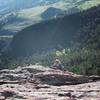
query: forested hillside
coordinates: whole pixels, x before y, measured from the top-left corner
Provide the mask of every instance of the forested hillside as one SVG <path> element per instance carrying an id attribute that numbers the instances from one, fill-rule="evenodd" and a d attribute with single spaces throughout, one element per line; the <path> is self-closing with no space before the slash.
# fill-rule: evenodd
<path id="1" fill-rule="evenodd" d="M 23 30 L 18 33 L 14 38 L 11 45 L 12 51 L 14 55 L 19 56 L 23 56 L 30 55 L 36 53 L 41 53 L 45 51 L 62 48 L 62 49 L 66 47 L 71 47 L 72 45 L 76 47 L 79 43 L 80 45 L 78 46 L 84 47 L 88 46 L 90 47 L 99 48 L 99 38 L 100 16 L 99 11 L 100 13 L 100 6 L 98 6 L 82 12 L 70 15 L 65 16 L 60 18 L 47 21 L 34 25 Z"/>

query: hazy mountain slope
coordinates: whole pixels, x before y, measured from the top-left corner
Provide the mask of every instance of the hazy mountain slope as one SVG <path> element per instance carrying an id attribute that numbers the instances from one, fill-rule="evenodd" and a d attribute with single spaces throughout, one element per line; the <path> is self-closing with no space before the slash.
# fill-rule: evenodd
<path id="1" fill-rule="evenodd" d="M 3 32 L 1 31 L 0 30 L 0 34 L 5 34 L 7 30 L 8 31 L 9 31 L 13 34 L 21 30 L 26 27 L 41 21 L 42 20 L 46 20 L 42 18 L 41 15 L 43 13 L 48 9 L 52 7 L 55 8 L 62 10 L 61 14 L 62 13 L 64 12 L 62 11 L 67 11 L 66 13 L 68 14 L 73 12 L 73 13 L 78 11 L 80 10 L 87 9 L 91 7 L 96 6 L 100 4 L 100 1 L 98 0 L 93 1 L 95 0 L 27 0 L 29 1 L 21 0 L 6 0 L 2 1 L 2 0 L 0 2 L 3 5 L 0 5 L 0 17 L 3 23 L 5 23 L 5 24 L 2 28 Z M 9 21 L 9 17 L 10 17 L 16 20 L 15 22 L 13 19 L 13 23 Z M 23 21 L 20 21 L 16 19 L 23 19 Z M 48 15 L 47 18 L 46 19 L 50 18 L 49 17 Z M 52 16 L 53 17 L 54 17 L 54 15 Z M 55 14 L 56 16 L 56 13 Z M 51 16 L 50 14 L 49 15 Z"/>
<path id="2" fill-rule="evenodd" d="M 74 14 L 65 16 L 60 18 L 47 21 L 34 25 L 23 30 L 18 33 L 14 38 L 11 45 L 12 51 L 12 53 L 16 56 L 23 56 L 30 55 L 34 53 L 41 53 L 45 51 L 53 50 L 55 48 L 62 48 L 71 46 L 70 42 L 71 44 L 73 41 L 75 46 L 77 42 L 75 42 L 75 41 L 83 42 L 82 46 L 83 44 L 83 47 L 85 43 L 91 44 L 92 43 L 97 43 L 98 47 L 99 45 L 99 31 L 96 31 L 100 24 L 100 6 L 96 7 L 95 7 L 89 10 Z M 97 40 L 94 40 L 95 39 Z"/>
<path id="3" fill-rule="evenodd" d="M 14 0 L 16 1 L 11 1 L 7 2 L 7 1 L 5 2 L 3 8 L 4 6 L 4 10 L 1 6 L 0 14 L 1 12 L 1 21 L 4 23 L 6 23 L 6 25 L 4 25 L 2 29 L 3 30 L 3 33 L 1 30 L 0 34 L 4 34 L 5 33 L 4 31 L 9 30 L 10 31 L 14 33 L 17 31 L 18 31 L 34 23 L 38 23 L 37 22 L 42 20 L 41 16 L 42 12 L 43 12 L 50 6 L 46 6 L 50 3 L 51 4 L 55 2 L 58 2 L 56 1 L 51 1 L 53 2 L 48 1 L 48 3 L 44 1 L 46 0 L 41 1 L 39 0 L 36 1 L 32 0 L 26 1 L 22 0 L 21 2 L 18 0 L 19 1 Z M 12 16 L 14 20 L 15 18 L 15 22 L 13 19 L 13 23 L 9 21 L 9 17 L 11 20 Z M 18 22 L 20 21 L 16 19 L 23 19 L 23 21 L 22 21 Z M 5 7 L 6 6 L 9 8 L 5 9 Z M 10 4 L 14 6 L 13 7 L 11 6 L 10 5 Z"/>
<path id="4" fill-rule="evenodd" d="M 39 6 L 50 5 L 57 3 L 57 5 L 60 1 L 60 5 L 62 5 L 66 3 L 68 4 L 66 5 L 71 5 L 72 3 L 72 5 L 77 2 L 83 1 L 85 0 L 26 0 L 28 1 L 22 0 L 3 0 L 5 1 L 0 0 L 0 9 L 1 7 L 0 13 L 3 13 L 1 14 L 11 11 L 18 10 L 26 8 L 30 8 L 35 6 Z"/>

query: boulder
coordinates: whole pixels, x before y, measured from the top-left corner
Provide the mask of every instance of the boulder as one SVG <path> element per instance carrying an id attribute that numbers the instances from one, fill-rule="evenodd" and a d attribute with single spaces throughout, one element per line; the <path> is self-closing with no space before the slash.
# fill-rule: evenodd
<path id="1" fill-rule="evenodd" d="M 49 71 L 47 71 L 40 73 L 35 74 L 35 78 L 40 80 L 43 84 L 56 85 L 58 86 L 63 85 L 72 85 L 85 83 L 89 82 L 89 77 L 84 76 L 80 75 L 77 75 L 71 72 L 67 72 L 69 71 L 65 72 L 58 70 L 54 71 L 56 70 L 52 70 L 52 71 L 47 72 Z"/>

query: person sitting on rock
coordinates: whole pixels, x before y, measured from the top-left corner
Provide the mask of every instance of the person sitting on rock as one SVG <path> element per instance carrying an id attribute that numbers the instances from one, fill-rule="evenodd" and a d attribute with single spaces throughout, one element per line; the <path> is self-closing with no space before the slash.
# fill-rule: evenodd
<path id="1" fill-rule="evenodd" d="M 58 69 L 63 70 L 64 68 L 64 66 L 62 65 L 60 60 L 59 59 L 55 59 L 54 63 L 52 67 L 54 69 Z"/>

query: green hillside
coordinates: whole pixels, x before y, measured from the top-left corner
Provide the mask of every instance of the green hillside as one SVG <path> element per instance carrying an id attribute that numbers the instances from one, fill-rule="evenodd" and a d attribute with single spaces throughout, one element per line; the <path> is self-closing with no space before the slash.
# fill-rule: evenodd
<path id="1" fill-rule="evenodd" d="M 42 18 L 41 15 L 43 13 L 49 8 L 51 7 L 59 9 L 63 10 L 62 11 L 63 14 L 63 11 L 69 12 L 69 9 L 70 11 L 71 9 L 70 13 L 71 12 L 74 12 L 74 11 L 75 10 L 75 12 L 78 11 L 85 10 L 98 5 L 100 4 L 100 1 L 98 0 L 79 0 L 75 1 L 61 0 L 56 1 L 58 2 L 47 4 L 49 5 L 43 4 L 45 5 L 40 4 L 42 5 L 38 5 L 34 7 L 21 9 L 14 12 L 14 13 L 17 15 L 13 17 L 17 20 L 15 21 L 13 21 L 13 23 L 9 21 L 10 22 L 5 23 L 7 24 L 3 26 L 3 29 L 6 30 L 15 31 L 19 31 L 26 27 L 39 22 L 44 20 L 46 20 Z M 19 18 L 23 19 L 23 21 L 17 22 L 16 22 Z M 78 9 L 76 11 L 75 9 Z M 50 17 L 46 18 L 47 19 Z M 8 18 L 7 19 L 8 21 Z"/>
<path id="2" fill-rule="evenodd" d="M 100 0 L 88 0 L 83 3 L 79 5 L 78 6 L 79 9 L 81 10 L 85 10 L 90 8 L 96 6 L 100 5 Z"/>

